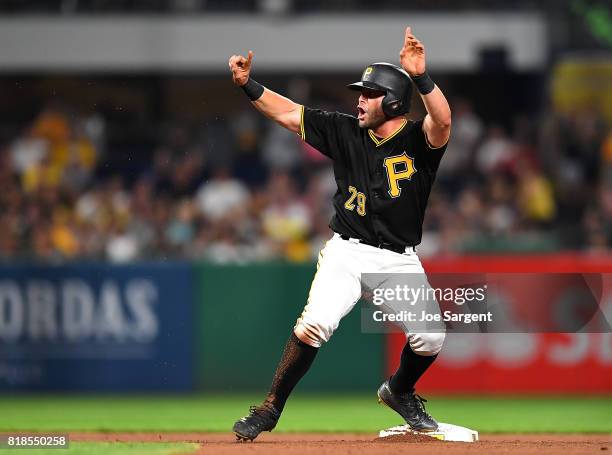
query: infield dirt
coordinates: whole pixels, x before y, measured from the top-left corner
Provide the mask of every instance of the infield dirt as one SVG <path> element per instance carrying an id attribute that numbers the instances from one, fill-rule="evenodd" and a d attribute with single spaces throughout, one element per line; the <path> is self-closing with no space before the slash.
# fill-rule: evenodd
<path id="1" fill-rule="evenodd" d="M 433 439 L 425 441 L 422 437 L 396 437 L 391 440 L 377 438 L 375 434 L 325 433 L 321 434 L 303 433 L 264 433 L 254 442 L 236 442 L 234 435 L 227 433 L 110 433 L 74 432 L 70 434 L 71 441 L 140 442 L 187 442 L 199 444 L 199 449 L 189 454 L 249 455 L 266 454 L 312 455 L 343 454 L 359 455 L 364 454 L 369 455 L 411 453 L 438 455 L 483 454 L 497 453 L 512 454 L 561 454 L 565 455 L 582 454 L 612 454 L 612 435 L 600 434 L 595 435 L 575 434 L 481 434 L 480 441 L 473 443 L 460 443 L 444 442 Z"/>

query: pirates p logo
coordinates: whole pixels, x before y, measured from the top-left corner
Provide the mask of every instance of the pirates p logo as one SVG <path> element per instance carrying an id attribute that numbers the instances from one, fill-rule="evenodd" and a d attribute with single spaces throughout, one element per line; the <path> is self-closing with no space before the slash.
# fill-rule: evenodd
<path id="1" fill-rule="evenodd" d="M 363 79 L 368 75 L 371 73 L 372 73 L 373 69 L 372 67 L 367 67 L 364 71 L 363 76 L 362 74 L 362 79 Z"/>
<path id="2" fill-rule="evenodd" d="M 413 174 L 417 171 L 414 165 L 414 160 L 405 153 L 402 154 L 385 158 L 384 162 L 384 166 L 386 170 L 388 179 L 390 196 L 394 198 L 399 197 L 401 193 L 401 189 L 399 186 L 399 181 L 404 180 L 410 180 Z"/>

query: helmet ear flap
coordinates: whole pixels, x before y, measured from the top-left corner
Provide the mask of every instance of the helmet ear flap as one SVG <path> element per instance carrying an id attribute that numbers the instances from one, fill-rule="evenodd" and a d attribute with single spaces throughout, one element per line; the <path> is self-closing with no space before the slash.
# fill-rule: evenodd
<path id="1" fill-rule="evenodd" d="M 387 117 L 393 117 L 398 116 L 401 111 L 403 104 L 402 100 L 386 100 L 387 96 L 383 100 L 383 111 Z"/>

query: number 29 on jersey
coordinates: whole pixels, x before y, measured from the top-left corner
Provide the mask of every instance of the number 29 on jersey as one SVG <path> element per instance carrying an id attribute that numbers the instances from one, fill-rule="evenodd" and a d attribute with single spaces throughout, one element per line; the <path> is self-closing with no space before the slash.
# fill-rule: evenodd
<path id="1" fill-rule="evenodd" d="M 350 195 L 348 200 L 345 202 L 344 207 L 351 211 L 357 209 L 357 213 L 361 216 L 365 216 L 366 212 L 366 197 L 364 193 L 360 192 L 353 186 L 349 186 L 349 191 Z"/>

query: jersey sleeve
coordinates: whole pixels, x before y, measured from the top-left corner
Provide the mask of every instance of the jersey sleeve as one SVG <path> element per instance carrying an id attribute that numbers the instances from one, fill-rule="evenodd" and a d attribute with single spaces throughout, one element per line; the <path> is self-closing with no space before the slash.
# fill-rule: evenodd
<path id="1" fill-rule="evenodd" d="M 435 147 L 429 144 L 425 133 L 423 130 L 423 120 L 420 120 L 414 123 L 413 132 L 413 138 L 417 147 L 428 167 L 429 171 L 435 173 L 439 166 L 448 144 L 448 141 L 443 145 L 439 147 Z"/>
<path id="2" fill-rule="evenodd" d="M 302 106 L 300 133 L 302 139 L 310 145 L 331 159 L 335 159 L 338 155 L 342 146 L 341 138 L 347 133 L 348 124 L 350 117 L 336 112 L 329 112 L 317 109 L 313 109 Z"/>

